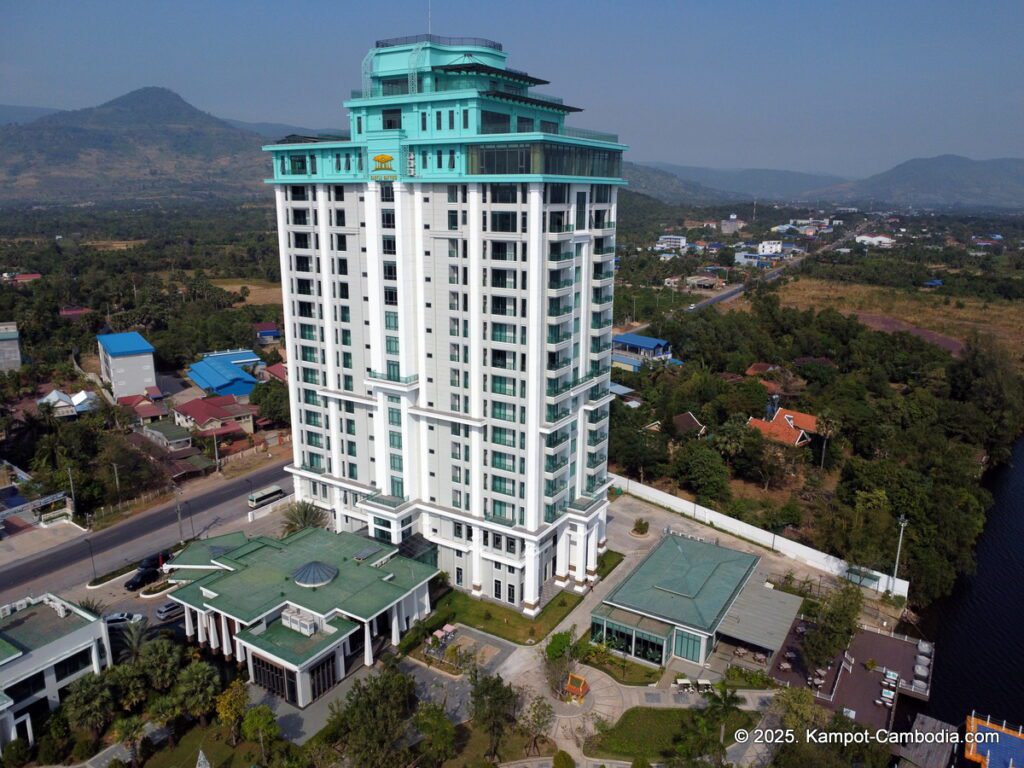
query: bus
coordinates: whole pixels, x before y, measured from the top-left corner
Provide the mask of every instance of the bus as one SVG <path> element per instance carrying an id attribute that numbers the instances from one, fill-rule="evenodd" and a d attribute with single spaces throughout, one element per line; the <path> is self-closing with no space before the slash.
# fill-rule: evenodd
<path id="1" fill-rule="evenodd" d="M 248 506 L 253 509 L 257 508 L 283 497 L 286 495 L 283 489 L 276 485 L 272 485 L 260 489 L 252 493 L 248 497 Z"/>

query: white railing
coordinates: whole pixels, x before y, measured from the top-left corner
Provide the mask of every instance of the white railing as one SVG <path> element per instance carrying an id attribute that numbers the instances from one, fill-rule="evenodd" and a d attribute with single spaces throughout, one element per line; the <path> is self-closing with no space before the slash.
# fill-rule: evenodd
<path id="1" fill-rule="evenodd" d="M 851 567 L 871 576 L 871 581 L 860 585 L 883 594 L 888 592 L 903 597 L 908 596 L 909 582 L 904 579 L 896 579 L 875 570 L 852 565 L 843 559 L 833 556 L 697 504 L 624 477 L 609 473 L 608 477 L 615 487 L 629 494 L 712 527 L 748 540 L 796 561 L 848 580 Z"/>

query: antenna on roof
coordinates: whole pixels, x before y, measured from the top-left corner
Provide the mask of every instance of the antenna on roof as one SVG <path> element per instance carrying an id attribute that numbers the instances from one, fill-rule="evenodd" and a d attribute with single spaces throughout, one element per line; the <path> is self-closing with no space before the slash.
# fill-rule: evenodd
<path id="1" fill-rule="evenodd" d="M 428 10 L 428 34 L 430 34 L 432 30 L 431 31 L 432 15 L 432 5 L 431 0 L 427 0 Z"/>

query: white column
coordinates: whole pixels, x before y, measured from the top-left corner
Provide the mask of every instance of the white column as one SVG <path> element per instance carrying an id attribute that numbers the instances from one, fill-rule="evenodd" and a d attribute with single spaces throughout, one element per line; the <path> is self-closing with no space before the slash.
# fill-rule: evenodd
<path id="1" fill-rule="evenodd" d="M 246 658 L 249 679 L 251 682 L 254 678 L 253 662 L 251 653 L 245 654 Z"/>
<path id="2" fill-rule="evenodd" d="M 196 615 L 198 634 L 198 642 L 201 643 L 207 642 L 208 638 L 206 627 L 206 620 L 204 614 L 197 610 Z"/>
<path id="3" fill-rule="evenodd" d="M 91 660 L 94 674 L 100 675 L 101 671 L 101 666 L 98 641 L 94 641 L 91 648 Z"/>
<path id="4" fill-rule="evenodd" d="M 221 614 L 221 644 L 223 653 L 225 657 L 230 657 L 232 653 L 232 649 L 229 640 L 228 622 L 226 614 Z"/>
<path id="5" fill-rule="evenodd" d="M 374 662 L 372 646 L 371 623 L 372 619 L 364 624 L 364 662 L 367 667 L 372 667 Z"/>
<path id="6" fill-rule="evenodd" d="M 536 541 L 526 540 L 525 545 L 523 592 L 522 598 L 524 613 L 529 616 L 535 616 L 540 610 L 539 582 L 539 572 L 541 565 L 538 557 Z"/>
<path id="7" fill-rule="evenodd" d="M 338 645 L 335 650 L 335 655 L 336 677 L 338 681 L 344 680 L 346 667 L 345 660 L 345 648 L 346 642 Z"/>
<path id="8" fill-rule="evenodd" d="M 233 642 L 236 660 L 240 662 L 245 660 L 246 656 L 245 648 L 237 637 L 238 633 L 241 629 L 240 621 L 234 619 L 233 633 L 234 631 L 234 638 Z"/>
<path id="9" fill-rule="evenodd" d="M 424 617 L 430 614 L 431 610 L 430 602 L 429 587 L 426 583 L 419 588 L 420 592 L 420 597 L 422 604 L 422 614 Z"/>
<path id="10" fill-rule="evenodd" d="M 601 506 L 597 522 L 598 528 L 598 553 L 602 554 L 607 551 L 608 547 L 607 542 L 607 518 L 608 504 L 604 502 Z"/>
<path id="11" fill-rule="evenodd" d="M 206 616 L 207 628 L 209 633 L 210 645 L 211 649 L 220 649 L 220 643 L 218 635 L 216 613 L 212 611 Z"/>
<path id="12" fill-rule="evenodd" d="M 482 577 L 482 528 L 476 527 L 474 531 L 474 539 L 469 544 L 471 548 L 471 560 L 472 574 L 471 578 L 472 590 L 473 596 L 480 596 L 483 590 Z M 482 495 L 478 493 L 477 496 Z"/>
<path id="13" fill-rule="evenodd" d="M 596 581 L 598 548 L 598 527 L 596 524 L 587 533 L 586 573 L 586 579 L 591 582 Z"/>
<path id="14" fill-rule="evenodd" d="M 571 525 L 564 525 L 561 530 L 556 533 L 556 560 L 555 577 L 560 586 L 565 586 L 565 583 L 568 579 L 568 570 L 570 554 L 569 549 L 569 533 L 571 529 Z"/>
<path id="15" fill-rule="evenodd" d="M 530 182 L 527 194 L 527 219 L 528 225 L 527 248 L 527 320 L 526 393 L 527 420 L 525 425 L 526 439 L 526 474 L 525 525 L 528 530 L 535 531 L 544 523 L 543 468 L 546 457 L 544 447 L 545 438 L 539 431 L 545 410 L 546 322 L 547 303 L 546 294 L 547 255 L 543 224 L 543 183 Z M 523 264 L 516 261 L 517 268 L 521 271 Z"/>
<path id="16" fill-rule="evenodd" d="M 7 734 L 5 741 L 12 741 L 17 737 L 16 728 L 12 711 L 9 709 L 3 713 L 3 732 Z"/>
<path id="17" fill-rule="evenodd" d="M 192 617 L 192 609 L 185 605 L 184 613 L 186 637 L 190 639 L 195 635 L 195 629 Z"/>
<path id="18" fill-rule="evenodd" d="M 288 372 L 288 383 L 290 395 L 290 414 L 292 429 L 293 463 L 297 465 L 301 463 L 301 442 L 299 438 L 301 423 L 299 418 L 298 375 L 298 366 L 293 363 L 299 358 L 295 353 L 296 349 L 294 321 L 290 288 L 291 273 L 288 252 L 287 213 L 286 206 L 286 187 L 278 183 L 275 187 L 275 196 L 277 220 L 277 230 L 279 245 L 279 259 L 283 302 L 284 340 L 287 360 L 291 363 L 287 366 Z M 200 629 L 200 642 L 204 639 L 202 629 Z M 296 478 L 296 490 L 298 483 Z"/>
<path id="19" fill-rule="evenodd" d="M 308 705 L 311 701 L 311 684 L 309 670 L 299 670 L 296 672 L 297 694 L 297 698 L 298 706 L 303 707 Z"/>
<path id="20" fill-rule="evenodd" d="M 400 641 L 401 634 L 400 625 L 400 602 L 393 605 L 389 611 L 391 623 L 391 644 L 397 647 Z"/>
<path id="21" fill-rule="evenodd" d="M 587 530 L 585 522 L 576 525 L 574 556 L 574 569 L 575 589 L 578 591 L 583 591 L 586 584 L 587 551 Z"/>

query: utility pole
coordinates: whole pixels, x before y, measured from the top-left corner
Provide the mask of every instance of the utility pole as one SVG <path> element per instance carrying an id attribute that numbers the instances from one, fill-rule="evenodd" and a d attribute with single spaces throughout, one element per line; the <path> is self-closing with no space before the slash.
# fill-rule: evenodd
<path id="1" fill-rule="evenodd" d="M 77 511 L 77 505 L 75 497 L 75 492 L 71 467 L 69 466 L 67 469 L 69 479 L 71 496 L 72 498 L 72 503 L 75 508 L 76 513 Z"/>
<path id="2" fill-rule="evenodd" d="M 112 465 L 114 472 L 116 489 L 118 493 L 119 503 L 121 502 L 121 490 L 119 480 L 118 467 L 117 463 L 112 463 Z"/>
<path id="3" fill-rule="evenodd" d="M 893 571 L 893 582 L 892 586 L 895 590 L 895 583 L 897 576 L 898 567 L 902 544 L 904 530 L 909 521 L 906 516 L 901 514 L 901 515 L 898 521 L 900 526 L 900 534 L 899 534 L 897 550 Z"/>

